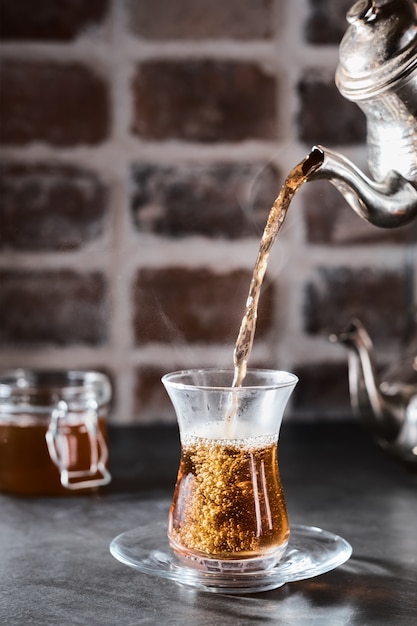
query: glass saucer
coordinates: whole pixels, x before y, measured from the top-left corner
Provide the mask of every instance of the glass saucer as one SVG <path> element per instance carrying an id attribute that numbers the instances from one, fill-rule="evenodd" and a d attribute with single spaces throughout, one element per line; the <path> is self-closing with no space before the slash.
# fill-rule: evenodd
<path id="1" fill-rule="evenodd" d="M 316 527 L 300 525 L 291 526 L 291 533 L 287 550 L 278 564 L 269 570 L 244 572 L 232 574 L 202 571 L 185 566 L 170 549 L 167 536 L 167 523 L 157 522 L 127 531 L 116 537 L 110 544 L 110 552 L 120 562 L 144 573 L 172 580 L 182 585 L 205 591 L 230 594 L 255 593 L 275 589 L 287 583 L 307 579 L 332 570 L 348 560 L 352 552 L 352 546 L 341 537 Z"/>

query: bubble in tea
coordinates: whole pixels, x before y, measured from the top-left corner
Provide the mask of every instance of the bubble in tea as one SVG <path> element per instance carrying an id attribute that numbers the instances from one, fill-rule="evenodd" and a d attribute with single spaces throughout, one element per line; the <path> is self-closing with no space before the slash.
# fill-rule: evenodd
<path id="1" fill-rule="evenodd" d="M 168 535 L 173 549 L 186 555 L 193 553 L 223 559 L 261 558 L 273 553 L 281 546 L 285 546 L 289 537 L 289 527 L 287 511 L 280 479 L 277 458 L 277 435 L 225 439 L 220 436 L 224 424 L 217 423 L 206 424 L 198 436 L 188 435 L 183 438 L 181 459 L 177 483 L 170 511 Z"/>

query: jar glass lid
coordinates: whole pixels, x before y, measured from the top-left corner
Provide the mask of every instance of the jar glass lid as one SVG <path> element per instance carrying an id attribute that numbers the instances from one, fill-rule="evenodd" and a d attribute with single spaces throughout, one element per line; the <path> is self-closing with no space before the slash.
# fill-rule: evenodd
<path id="1" fill-rule="evenodd" d="M 108 378 L 103 372 L 76 370 L 33 370 L 18 368 L 16 369 L 0 370 L 0 412 L 21 410 L 25 409 L 31 411 L 47 410 L 56 405 L 58 401 L 63 400 L 67 403 L 69 410 L 81 410 L 92 401 L 96 402 L 98 407 L 108 404 L 111 398 L 111 386 Z"/>

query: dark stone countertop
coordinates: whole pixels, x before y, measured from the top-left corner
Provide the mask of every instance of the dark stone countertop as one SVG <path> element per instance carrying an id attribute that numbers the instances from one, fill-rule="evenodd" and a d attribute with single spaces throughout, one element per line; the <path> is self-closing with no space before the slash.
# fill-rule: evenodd
<path id="1" fill-rule="evenodd" d="M 353 555 L 347 563 L 332 571 L 312 579 L 287 584 L 275 590 L 257 594 L 236 596 L 198 592 L 165 580 L 140 573 L 119 563 L 109 554 L 109 544 L 116 535 L 129 529 L 165 518 L 174 486 L 179 458 L 178 433 L 175 427 L 114 427 L 109 430 L 113 481 L 102 493 L 93 496 L 31 499 L 0 495 L 0 623 L 6 626 L 103 626 L 164 625 L 183 626 L 273 624 L 320 626 L 363 625 L 415 626 L 417 613 L 417 479 L 375 447 L 361 427 L 354 422 L 335 424 L 295 424 L 287 417 L 282 427 L 280 443 L 280 464 L 291 523 L 315 525 L 345 537 L 353 545 Z"/>

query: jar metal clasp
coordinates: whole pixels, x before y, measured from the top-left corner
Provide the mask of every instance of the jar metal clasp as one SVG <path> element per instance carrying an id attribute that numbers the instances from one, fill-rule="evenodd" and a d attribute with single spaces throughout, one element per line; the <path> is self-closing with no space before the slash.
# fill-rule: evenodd
<path id="1" fill-rule="evenodd" d="M 58 468 L 60 473 L 60 480 L 63 487 L 73 490 L 93 488 L 108 484 L 112 478 L 106 467 L 108 456 L 108 449 L 103 435 L 98 426 L 98 402 L 90 399 L 81 424 L 88 440 L 89 454 L 89 464 L 84 468 L 71 469 L 72 445 L 73 437 L 68 426 L 69 408 L 67 402 L 59 400 L 52 411 L 50 421 L 45 435 L 48 451 L 52 461 Z"/>

